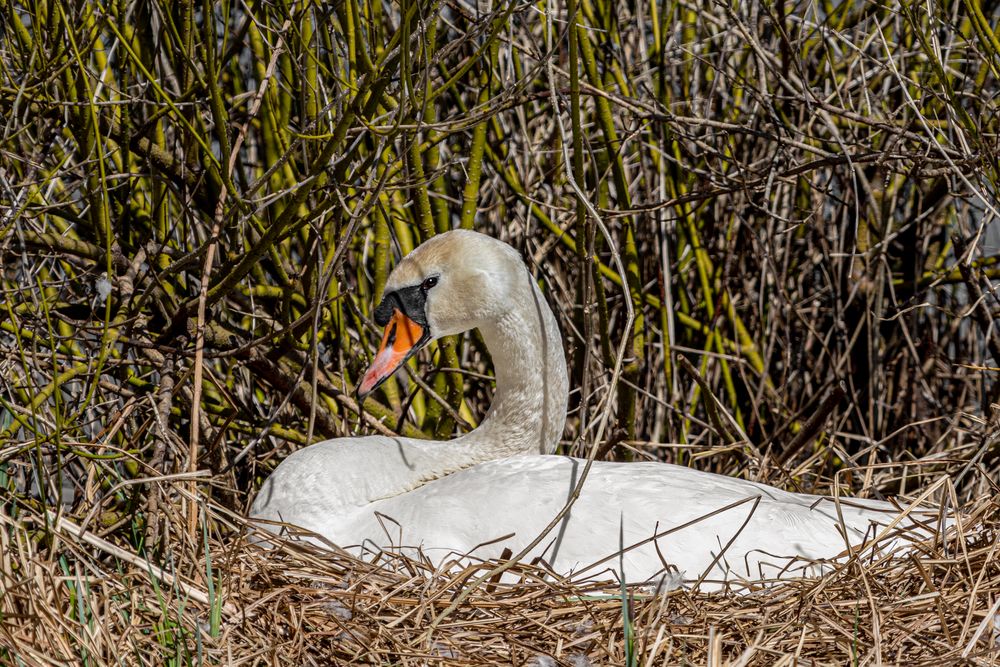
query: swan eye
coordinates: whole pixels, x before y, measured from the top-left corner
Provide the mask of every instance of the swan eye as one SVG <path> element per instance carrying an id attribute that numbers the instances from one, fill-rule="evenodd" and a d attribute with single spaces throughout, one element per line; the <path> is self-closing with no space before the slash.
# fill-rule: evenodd
<path id="1" fill-rule="evenodd" d="M 424 280 L 421 286 L 422 290 L 427 291 L 435 286 L 438 282 L 438 276 L 433 276 Z"/>

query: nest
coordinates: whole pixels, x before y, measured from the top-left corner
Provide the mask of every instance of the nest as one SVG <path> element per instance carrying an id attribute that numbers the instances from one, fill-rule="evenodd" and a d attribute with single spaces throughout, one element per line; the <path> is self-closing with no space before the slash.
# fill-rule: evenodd
<path id="1" fill-rule="evenodd" d="M 774 582 L 709 594 L 671 585 L 656 587 L 568 581 L 529 564 L 510 564 L 502 579 L 494 574 L 496 561 L 439 569 L 418 558 L 382 552 L 368 559 L 287 540 L 267 550 L 238 537 L 197 540 L 160 557 L 162 568 L 67 519 L 22 508 L 17 517 L 3 515 L 2 640 L 8 656 L 30 664 L 60 664 L 85 658 L 92 664 L 266 664 L 557 665 L 639 664 L 837 665 L 850 664 L 994 664 L 1000 656 L 1000 557 L 997 552 L 1000 504 L 986 496 L 965 511 L 946 533 L 914 545 L 905 555 L 875 557 L 870 549 L 840 560 L 823 577 Z M 223 514 L 213 512 L 201 528 L 204 539 L 212 526 L 231 523 Z"/>

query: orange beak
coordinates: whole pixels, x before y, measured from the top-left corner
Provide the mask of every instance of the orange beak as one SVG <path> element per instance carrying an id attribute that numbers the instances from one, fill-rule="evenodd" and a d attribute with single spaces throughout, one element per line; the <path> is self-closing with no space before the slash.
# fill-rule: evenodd
<path id="1" fill-rule="evenodd" d="M 395 372 L 424 341 L 425 329 L 396 308 L 384 330 L 381 345 L 370 367 L 365 374 L 357 392 L 361 398 L 370 393 Z"/>

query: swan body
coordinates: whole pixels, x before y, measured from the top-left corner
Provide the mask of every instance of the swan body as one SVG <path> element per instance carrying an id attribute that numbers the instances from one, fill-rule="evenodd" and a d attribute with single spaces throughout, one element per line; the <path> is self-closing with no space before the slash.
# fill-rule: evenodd
<path id="1" fill-rule="evenodd" d="M 706 590 L 725 582 L 749 581 L 823 572 L 814 559 L 832 558 L 846 549 L 836 502 L 830 498 L 792 493 L 761 484 L 663 463 L 598 463 L 593 466 L 572 511 L 525 558 L 530 561 L 539 558 L 560 574 L 607 578 L 621 572 L 629 582 L 648 582 L 676 569 L 689 581 L 703 579 Z M 587 461 L 554 455 L 520 455 L 484 463 L 451 474 L 398 495 L 382 498 L 349 512 L 314 512 L 290 522 L 305 525 L 343 546 L 350 545 L 371 551 L 391 548 L 425 556 L 438 563 L 465 557 L 486 559 L 519 552 L 538 535 L 565 504 Z M 872 538 L 899 513 L 890 503 L 844 498 L 838 504 L 852 546 Z"/>
<path id="2" fill-rule="evenodd" d="M 491 351 L 496 371 L 496 391 L 489 412 L 478 429 L 448 442 L 377 436 L 333 439 L 301 449 L 283 461 L 266 481 L 251 508 L 251 518 L 301 527 L 341 547 L 363 551 L 391 548 L 416 550 L 438 563 L 455 558 L 494 558 L 526 548 L 566 504 L 587 462 L 552 454 L 564 427 L 568 386 L 562 345 L 555 319 L 518 254 L 504 243 L 474 232 L 457 230 L 434 237 L 402 260 L 390 277 L 375 319 L 386 328 L 382 346 L 359 389 L 370 392 L 428 340 L 478 327 Z M 767 485 L 663 463 L 594 463 L 570 513 L 525 556 L 529 560 L 539 559 L 559 574 L 593 577 L 623 576 L 632 583 L 652 580 L 674 570 L 708 588 L 733 582 L 821 572 L 822 563 L 873 537 L 900 513 L 894 505 L 880 501 L 829 498 L 788 492 Z"/>

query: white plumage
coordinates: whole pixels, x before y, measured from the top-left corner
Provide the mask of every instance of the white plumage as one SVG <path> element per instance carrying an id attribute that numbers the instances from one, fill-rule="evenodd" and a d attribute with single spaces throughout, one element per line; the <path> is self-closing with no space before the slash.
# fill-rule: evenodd
<path id="1" fill-rule="evenodd" d="M 405 318 L 389 321 L 380 356 L 393 346 L 396 324 L 422 320 L 416 331 L 430 330 L 426 340 L 479 327 L 489 347 L 496 367 L 497 387 L 490 411 L 479 428 L 455 440 L 439 442 L 377 436 L 331 440 L 305 448 L 288 457 L 266 481 L 251 509 L 251 517 L 302 527 L 346 549 L 417 548 L 437 563 L 456 557 L 487 559 L 522 551 L 563 508 L 587 462 L 551 454 L 566 422 L 567 381 L 562 346 L 554 317 L 517 254 L 506 244 L 473 232 L 455 231 L 433 238 L 402 261 L 389 279 L 384 302 Z M 878 534 L 900 512 L 890 503 L 844 498 L 840 500 L 787 492 L 770 486 L 663 463 L 594 463 L 573 509 L 526 557 L 540 559 L 558 573 L 592 577 L 620 576 L 619 546 L 625 546 L 621 565 L 628 582 L 651 581 L 674 569 L 709 588 L 725 581 L 756 580 L 821 572 L 823 562 Z M 364 382 L 373 387 L 403 362 L 400 355 L 395 366 L 370 371 Z"/>

